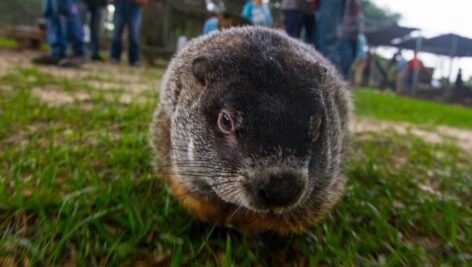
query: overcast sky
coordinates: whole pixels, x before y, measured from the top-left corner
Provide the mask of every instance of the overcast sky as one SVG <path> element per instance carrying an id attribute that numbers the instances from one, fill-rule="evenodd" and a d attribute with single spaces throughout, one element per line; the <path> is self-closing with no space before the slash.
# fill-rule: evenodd
<path id="1" fill-rule="evenodd" d="M 424 35 L 432 35 L 452 32 L 472 38 L 472 0 L 449 0 L 445 1 L 433 0 L 372 0 L 381 7 L 385 7 L 402 15 L 402 19 L 399 23 L 403 26 L 410 26 L 417 27 L 424 30 Z"/>
<path id="2" fill-rule="evenodd" d="M 371 0 L 380 6 L 399 13 L 402 15 L 400 25 L 420 28 L 424 37 L 429 37 L 452 32 L 472 39 L 472 0 L 449 0 L 445 1 L 433 0 Z M 443 58 L 427 56 L 423 56 L 425 63 L 435 66 L 440 73 L 447 74 L 449 71 L 448 62 Z M 466 58 L 455 61 L 453 74 L 454 76 L 459 66 L 463 68 L 466 80 L 472 73 L 472 58 Z M 437 77 L 438 71 L 435 76 Z"/>

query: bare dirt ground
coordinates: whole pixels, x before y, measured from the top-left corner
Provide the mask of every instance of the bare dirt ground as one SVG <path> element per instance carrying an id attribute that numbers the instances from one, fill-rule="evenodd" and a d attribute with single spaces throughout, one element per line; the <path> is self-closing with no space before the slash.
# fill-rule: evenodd
<path id="1" fill-rule="evenodd" d="M 113 65 L 105 63 L 94 63 L 90 62 L 79 69 L 67 68 L 61 68 L 54 66 L 42 66 L 38 67 L 41 72 L 56 77 L 76 81 L 94 90 L 98 90 L 103 91 L 106 98 L 115 99 L 117 93 L 120 103 L 127 104 L 137 99 L 139 101 L 146 92 L 154 91 L 158 90 L 159 82 L 158 70 L 154 78 L 152 70 L 131 68 L 125 64 L 119 65 Z M 58 106 L 72 103 L 75 101 L 86 101 L 91 98 L 90 93 L 77 87 L 73 92 L 66 91 L 59 86 L 47 86 L 43 87 L 32 88 L 32 93 L 37 97 L 46 103 L 52 106 Z M 34 57 L 42 54 L 42 52 L 34 51 L 17 51 L 0 48 L 0 77 L 7 74 L 13 69 L 31 67 L 30 61 Z M 0 84 L 0 90 L 13 90 L 9 86 Z"/>
<path id="2" fill-rule="evenodd" d="M 351 131 L 355 133 L 375 132 L 392 130 L 403 135 L 413 135 L 421 138 L 428 142 L 437 144 L 447 141 L 455 142 L 458 146 L 468 153 L 472 154 L 472 129 L 464 129 L 441 125 L 434 127 L 421 127 L 417 125 L 405 122 L 398 122 L 374 119 L 375 118 L 361 117 L 356 117 L 350 126 Z"/>
<path id="3" fill-rule="evenodd" d="M 159 83 L 157 78 L 152 77 L 152 71 L 141 69 L 134 69 L 121 65 L 113 65 L 101 63 L 90 63 L 79 69 L 72 69 L 53 67 L 39 67 L 40 71 L 56 77 L 61 77 L 74 80 L 79 80 L 94 88 L 105 91 L 116 90 L 122 90 L 119 100 L 123 103 L 127 103 L 146 92 L 152 90 L 157 90 Z M 396 122 L 364 117 L 356 117 L 350 126 L 351 130 L 355 133 L 377 132 L 382 131 L 392 130 L 405 135 L 410 134 L 414 135 L 432 143 L 441 143 L 447 140 L 456 142 L 459 147 L 471 154 L 472 154 L 472 129 L 462 129 L 448 126 L 424 127 L 404 122 Z M 90 98 L 89 94 L 84 91 L 66 92 L 59 87 L 46 87 L 44 88 L 32 88 L 33 94 L 46 103 L 56 106 L 70 104 L 76 101 L 85 101 Z M 41 53 L 30 51 L 23 51 L 19 52 L 5 49 L 0 49 L 0 77 L 8 73 L 11 68 L 18 67 L 26 67 L 31 66 L 30 59 Z M 0 87 L 0 89 L 11 90 L 14 88 Z"/>

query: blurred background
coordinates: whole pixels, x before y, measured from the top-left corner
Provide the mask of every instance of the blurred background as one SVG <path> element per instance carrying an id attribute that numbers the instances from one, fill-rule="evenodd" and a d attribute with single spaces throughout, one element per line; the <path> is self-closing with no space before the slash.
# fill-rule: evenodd
<path id="1" fill-rule="evenodd" d="M 336 40 L 343 22 L 346 0 L 324 1 L 308 0 L 305 7 L 299 8 L 304 15 L 303 21 L 297 23 L 290 17 L 284 16 L 286 12 L 293 12 L 294 8 L 285 8 L 283 1 L 209 0 L 151 0 L 143 6 L 139 19 L 142 24 L 139 32 L 139 53 L 143 55 L 143 62 L 154 66 L 159 59 L 169 59 L 186 41 L 205 33 L 204 27 L 220 28 L 248 24 L 255 24 L 250 17 L 248 3 L 258 2 L 267 9 L 271 20 L 265 26 L 283 30 L 295 26 L 286 24 L 300 23 L 295 33 L 288 33 L 293 37 L 302 39 L 315 47 L 337 65 L 346 78 L 355 86 L 374 87 L 381 90 L 390 89 L 397 93 L 444 101 L 458 102 L 469 105 L 471 101 L 472 73 L 472 33 L 468 24 L 468 17 L 471 4 L 467 1 L 455 0 L 449 1 L 447 13 L 438 5 L 430 5 L 428 1 L 403 1 L 365 0 L 357 1 L 361 9 L 361 21 L 356 33 L 364 37 L 365 41 L 357 45 L 357 50 L 365 50 L 364 54 L 356 57 L 348 62 L 337 62 L 343 51 L 336 51 Z M 40 44 L 47 44 L 47 19 L 44 15 L 44 6 L 47 1 L 35 0 L 16 1 L 12 0 L 5 0 L 0 3 L 0 36 L 19 49 L 28 48 L 46 48 Z M 99 31 L 101 53 L 108 50 L 113 35 L 115 7 L 111 1 L 100 1 L 87 0 L 78 2 L 84 42 L 88 44 L 92 41 L 94 31 Z M 92 24 L 93 16 L 90 7 L 99 4 L 99 23 Z M 420 60 L 416 69 L 416 59 Z M 339 66 L 348 64 L 348 68 Z"/>

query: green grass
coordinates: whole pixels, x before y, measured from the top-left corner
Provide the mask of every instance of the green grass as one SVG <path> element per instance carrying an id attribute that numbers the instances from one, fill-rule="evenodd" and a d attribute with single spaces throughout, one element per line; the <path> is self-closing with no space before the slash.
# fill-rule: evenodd
<path id="1" fill-rule="evenodd" d="M 396 121 L 405 121 L 417 124 L 445 125 L 468 128 L 472 128 L 472 108 L 470 108 L 428 101 L 397 96 L 389 92 L 381 92 L 365 89 L 353 90 L 353 96 L 356 107 L 356 113 L 360 115 L 374 117 L 380 119 L 386 119 Z"/>
<path id="2" fill-rule="evenodd" d="M 9 85 L 11 90 L 0 89 L 0 264 L 41 266 L 67 265 L 88 266 L 147 265 L 170 266 L 282 266 L 281 262 L 309 266 L 325 265 L 332 266 L 468 266 L 472 260 L 472 159 L 452 144 L 429 144 L 420 139 L 391 132 L 358 135 L 354 137 L 352 155 L 347 167 L 349 181 L 345 195 L 329 216 L 303 234 L 291 235 L 278 241 L 281 245 L 272 247 L 261 245 L 260 239 L 237 231 L 231 227 L 217 227 L 197 222 L 182 209 L 166 187 L 152 174 L 150 150 L 148 146 L 148 125 L 158 97 L 153 88 L 162 75 L 162 70 L 135 70 L 123 68 L 122 73 L 134 73 L 141 83 L 151 83 L 150 89 L 142 93 L 143 97 L 125 105 L 117 100 L 126 90 L 126 85 L 110 92 L 92 86 L 86 81 L 103 78 L 84 71 L 86 79 L 71 79 L 49 74 L 35 67 L 21 68 L 13 67 L 9 73 L 0 78 L 0 85 Z M 59 88 L 68 93 L 83 91 L 90 94 L 90 99 L 59 106 L 48 105 L 36 98 L 32 88 Z M 354 95 L 359 104 L 368 97 L 390 103 L 409 101 L 367 91 L 357 91 Z M 358 112 L 365 115 L 375 111 L 361 107 Z M 433 187 L 433 193 L 421 189 L 421 185 Z"/>
<path id="3" fill-rule="evenodd" d="M 15 40 L 7 38 L 4 38 L 0 37 L 0 47 L 9 48 L 16 48 L 17 46 L 17 42 Z"/>

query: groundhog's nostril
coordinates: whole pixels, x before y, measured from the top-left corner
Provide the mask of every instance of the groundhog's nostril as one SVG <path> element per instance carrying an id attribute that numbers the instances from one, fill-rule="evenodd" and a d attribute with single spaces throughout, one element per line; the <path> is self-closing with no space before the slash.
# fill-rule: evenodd
<path id="1" fill-rule="evenodd" d="M 303 184 L 300 178 L 294 174 L 290 173 L 282 173 L 284 174 L 273 175 L 269 176 L 265 183 L 260 184 L 257 192 L 259 200 L 261 201 L 262 206 L 270 208 L 274 208 L 283 207 L 289 206 L 294 203 L 298 200 L 303 190 Z"/>

